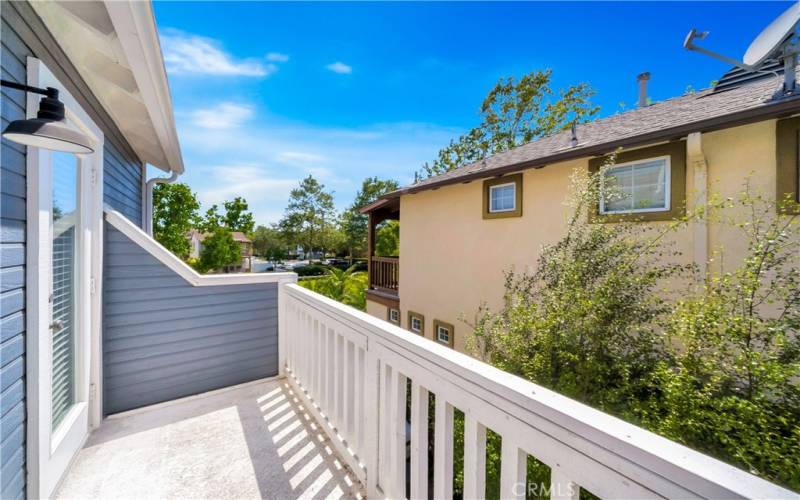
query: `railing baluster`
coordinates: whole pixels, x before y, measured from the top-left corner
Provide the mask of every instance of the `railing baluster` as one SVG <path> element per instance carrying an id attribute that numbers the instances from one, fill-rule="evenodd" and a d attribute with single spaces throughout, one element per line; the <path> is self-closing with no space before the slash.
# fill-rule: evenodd
<path id="1" fill-rule="evenodd" d="M 356 365 L 355 402 L 356 411 L 355 412 L 355 422 L 356 446 L 357 454 L 364 464 L 366 457 L 364 448 L 365 444 L 365 422 L 367 421 L 366 408 L 364 401 L 365 391 L 365 387 L 367 383 L 365 372 L 366 363 L 364 350 L 355 345 L 356 355 Z"/>
<path id="2" fill-rule="evenodd" d="M 389 497 L 396 498 L 405 498 L 406 430 L 406 377 L 395 368 L 392 371 L 390 393 L 389 391 L 391 412 L 388 419 L 391 427 L 390 441 L 391 445 L 390 451 L 391 455 L 389 463 L 391 480 L 390 481 L 392 492 Z"/>
<path id="3" fill-rule="evenodd" d="M 310 368 L 309 379 L 308 384 L 309 390 L 313 399 L 318 402 L 319 398 L 319 393 L 317 385 L 319 366 L 315 361 L 316 357 L 315 353 L 318 346 L 318 333 L 320 329 L 325 327 L 324 326 L 321 321 L 315 318 L 313 322 L 312 328 L 309 333 L 310 340 L 312 345 L 309 345 L 308 353 Z"/>
<path id="4" fill-rule="evenodd" d="M 337 370 L 335 375 L 336 381 L 336 410 L 335 415 L 336 423 L 336 427 L 342 432 L 344 417 L 345 392 L 344 381 L 345 362 L 344 355 L 344 344 L 345 340 L 343 336 L 337 332 L 336 339 Z"/>
<path id="5" fill-rule="evenodd" d="M 381 361 L 381 371 L 380 382 L 381 386 L 380 429 L 380 478 L 379 483 L 385 491 L 391 483 L 390 454 L 390 444 L 391 427 L 390 423 L 391 407 L 390 403 L 391 399 L 390 393 L 392 368 L 383 361 Z"/>
<path id="6" fill-rule="evenodd" d="M 526 468 L 527 456 L 525 452 L 513 444 L 513 437 L 504 435 L 502 439 L 500 499 L 524 499 L 526 495 Z"/>
<path id="7" fill-rule="evenodd" d="M 306 337 L 308 316 L 305 312 L 301 312 L 298 331 L 298 352 L 302 352 L 306 348 L 307 342 Z M 307 358 L 299 354 L 298 359 L 298 379 L 303 386 L 306 382 L 305 377 L 305 366 Z"/>
<path id="8" fill-rule="evenodd" d="M 565 474 L 555 467 L 551 468 L 551 486 L 550 496 L 551 500 L 579 500 L 580 494 L 580 490 L 579 486 L 568 478 Z"/>
<path id="9" fill-rule="evenodd" d="M 364 452 L 363 461 L 366 467 L 367 498 L 378 498 L 378 486 L 380 479 L 379 467 L 380 455 L 380 416 L 382 395 L 380 385 L 382 379 L 381 364 L 374 350 L 370 351 L 367 346 L 363 352 L 364 366 L 364 388 L 363 399 L 364 416 L 363 420 L 364 426 L 363 440 Z"/>
<path id="10" fill-rule="evenodd" d="M 321 325 L 317 332 L 316 341 L 318 345 L 315 354 L 315 361 L 319 367 L 318 371 L 316 384 L 317 390 L 316 398 L 320 407 L 324 413 L 328 413 L 325 409 L 326 405 L 325 398 L 325 384 L 326 370 L 327 368 L 325 351 L 326 345 L 327 325 Z"/>
<path id="11" fill-rule="evenodd" d="M 353 437 L 354 415 L 354 393 L 356 381 L 354 375 L 355 370 L 354 353 L 354 345 L 349 341 L 345 339 L 345 378 L 344 382 L 345 392 L 345 432 L 350 448 L 355 445 Z"/>
<path id="12" fill-rule="evenodd" d="M 465 417 L 464 444 L 464 498 L 472 499 L 475 498 L 484 498 L 485 494 L 486 436 L 486 427 L 476 420 L 471 414 L 467 413 Z"/>
<path id="13" fill-rule="evenodd" d="M 434 458 L 434 498 L 452 498 L 453 466 L 453 408 L 444 398 L 441 394 L 437 392 L 435 402 L 435 434 L 434 439 L 435 443 Z"/>
<path id="14" fill-rule="evenodd" d="M 326 416 L 332 420 L 335 414 L 335 370 L 337 370 L 335 352 L 335 342 L 336 332 L 331 328 L 327 328 L 327 347 L 328 365 L 326 386 L 327 398 Z"/>
<path id="15" fill-rule="evenodd" d="M 428 425 L 429 397 L 427 389 L 412 380 L 411 410 L 411 447 L 410 451 L 411 465 L 411 483 L 410 498 L 414 500 L 427 500 L 428 496 Z"/>

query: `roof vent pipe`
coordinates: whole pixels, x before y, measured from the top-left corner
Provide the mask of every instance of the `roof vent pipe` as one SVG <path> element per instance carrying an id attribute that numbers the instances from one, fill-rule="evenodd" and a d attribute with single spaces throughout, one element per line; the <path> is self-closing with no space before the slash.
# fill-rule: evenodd
<path id="1" fill-rule="evenodd" d="M 647 83 L 650 78 L 650 72 L 643 72 L 637 76 L 638 86 L 638 107 L 647 107 Z"/>
<path id="2" fill-rule="evenodd" d="M 153 235 L 153 191 L 155 184 L 160 183 L 170 184 L 176 181 L 180 174 L 175 170 L 173 170 L 170 177 L 161 177 L 149 179 L 146 184 L 145 195 L 145 200 L 144 229 L 147 234 L 151 236 Z"/>

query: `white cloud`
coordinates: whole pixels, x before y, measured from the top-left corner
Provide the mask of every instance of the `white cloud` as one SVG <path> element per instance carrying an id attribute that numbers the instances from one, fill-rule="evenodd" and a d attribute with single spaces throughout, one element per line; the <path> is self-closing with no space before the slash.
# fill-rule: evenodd
<path id="1" fill-rule="evenodd" d="M 238 104 L 231 102 L 222 102 L 213 107 L 195 110 L 190 113 L 193 122 L 199 127 L 206 129 L 228 129 L 237 127 L 252 117 L 254 111 L 252 106 Z"/>
<path id="2" fill-rule="evenodd" d="M 268 61 L 277 62 L 286 62 L 290 59 L 289 55 L 275 52 L 271 52 L 267 54 L 266 58 Z"/>
<path id="3" fill-rule="evenodd" d="M 352 67 L 344 63 L 338 61 L 333 63 L 326 66 L 327 69 L 336 73 L 343 74 L 348 74 L 352 73 Z"/>
<path id="4" fill-rule="evenodd" d="M 364 178 L 375 175 L 396 180 L 403 184 L 411 183 L 415 170 L 420 169 L 423 162 L 431 160 L 439 149 L 463 131 L 430 124 L 409 122 L 377 124 L 360 127 L 326 127 L 291 121 L 260 111 L 258 120 L 252 119 L 246 128 L 208 128 L 197 122 L 191 112 L 177 113 L 179 134 L 187 169 L 180 181 L 187 182 L 198 195 L 204 207 L 240 196 L 247 200 L 258 224 L 277 222 L 285 209 L 290 192 L 304 176 L 313 175 L 334 192 L 336 207 L 340 210 L 349 205 Z"/>
<path id="5" fill-rule="evenodd" d="M 168 72 L 172 74 L 181 74 L 260 77 L 267 76 L 279 70 L 276 65 L 269 63 L 265 64 L 255 59 L 236 59 L 221 48 L 221 44 L 215 40 L 174 30 L 165 30 L 161 37 L 161 43 L 166 67 Z"/>
<path id="6" fill-rule="evenodd" d="M 305 165 L 319 163 L 326 159 L 322 156 L 317 154 L 293 151 L 286 151 L 278 154 L 277 156 L 277 160 L 287 164 L 300 165 Z"/>

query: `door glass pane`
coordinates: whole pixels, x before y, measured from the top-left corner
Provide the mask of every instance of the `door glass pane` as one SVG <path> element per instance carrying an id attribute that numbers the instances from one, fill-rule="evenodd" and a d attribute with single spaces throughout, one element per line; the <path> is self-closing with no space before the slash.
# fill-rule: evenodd
<path id="1" fill-rule="evenodd" d="M 51 297 L 52 371 L 52 425 L 54 430 L 75 402 L 75 290 L 76 282 L 77 226 L 79 218 L 78 203 L 78 161 L 76 156 L 68 153 L 53 152 L 52 171 L 53 186 L 52 201 L 52 293 Z"/>

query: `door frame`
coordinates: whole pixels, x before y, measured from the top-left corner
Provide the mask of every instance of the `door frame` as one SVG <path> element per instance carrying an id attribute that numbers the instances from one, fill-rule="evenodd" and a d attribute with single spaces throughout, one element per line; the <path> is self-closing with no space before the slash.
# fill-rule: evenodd
<path id="1" fill-rule="evenodd" d="M 74 98 L 39 59 L 28 57 L 27 62 L 27 84 L 37 87 L 51 86 L 59 89 L 60 97 L 65 106 L 67 119 L 92 139 L 95 152 L 89 155 L 78 155 L 78 195 L 79 217 L 76 230 L 76 237 L 75 350 L 75 403 L 56 429 L 52 429 L 52 351 L 50 327 L 50 308 L 52 248 L 51 220 L 52 204 L 52 152 L 31 146 L 27 149 L 26 332 L 27 476 L 28 497 L 47 498 L 54 494 L 70 465 L 87 438 L 91 428 L 99 424 L 93 378 L 100 371 L 96 349 L 100 342 L 101 297 L 97 283 L 102 271 L 102 209 L 103 133 Z M 26 100 L 26 116 L 34 117 L 38 108 L 39 96 L 28 92 Z"/>

